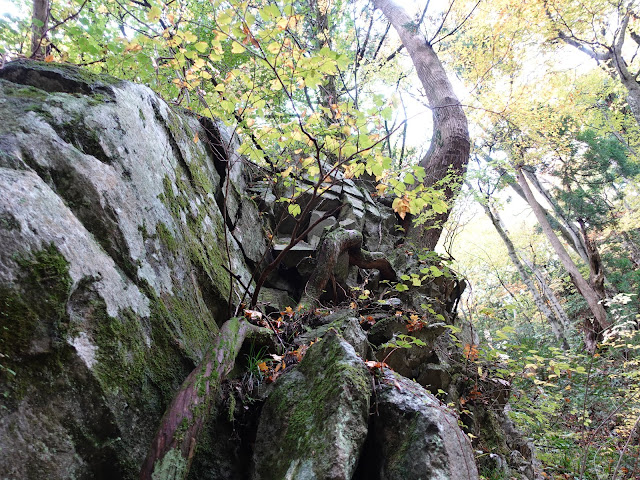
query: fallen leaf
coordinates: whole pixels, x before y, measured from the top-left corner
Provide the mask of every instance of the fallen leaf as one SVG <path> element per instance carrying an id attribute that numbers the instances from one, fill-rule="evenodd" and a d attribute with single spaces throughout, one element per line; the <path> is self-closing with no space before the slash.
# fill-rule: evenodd
<path id="1" fill-rule="evenodd" d="M 244 312 L 245 317 L 250 319 L 253 320 L 261 320 L 263 315 L 260 311 L 246 309 Z"/>

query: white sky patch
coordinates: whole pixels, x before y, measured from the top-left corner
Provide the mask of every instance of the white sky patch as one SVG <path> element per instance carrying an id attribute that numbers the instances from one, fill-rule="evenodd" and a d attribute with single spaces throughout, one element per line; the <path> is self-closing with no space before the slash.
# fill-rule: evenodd
<path id="1" fill-rule="evenodd" d="M 20 16 L 20 17 L 24 16 L 24 12 L 18 5 L 11 1 L 7 0 L 0 0 L 0 16 L 7 14 L 14 16 Z"/>

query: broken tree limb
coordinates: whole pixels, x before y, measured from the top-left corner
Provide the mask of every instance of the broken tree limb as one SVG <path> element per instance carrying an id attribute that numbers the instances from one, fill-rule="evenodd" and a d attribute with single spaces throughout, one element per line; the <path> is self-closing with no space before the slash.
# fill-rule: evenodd
<path id="1" fill-rule="evenodd" d="M 317 303 L 328 281 L 331 277 L 340 255 L 346 251 L 349 256 L 349 263 L 366 269 L 376 269 L 380 271 L 381 279 L 394 281 L 397 277 L 394 269 L 381 253 L 361 250 L 363 238 L 361 233 L 355 230 L 346 230 L 340 227 L 326 235 L 320 247 L 316 267 L 307 284 L 303 295 L 298 306 L 298 310 L 307 310 L 313 308 Z"/>
<path id="2" fill-rule="evenodd" d="M 212 409 L 222 381 L 231 370 L 245 338 L 257 335 L 271 335 L 270 330 L 252 325 L 243 318 L 233 317 L 222 326 L 212 346 L 206 354 L 203 360 L 188 376 L 165 413 L 140 473 L 141 480 L 180 480 L 186 479 L 200 433 Z"/>

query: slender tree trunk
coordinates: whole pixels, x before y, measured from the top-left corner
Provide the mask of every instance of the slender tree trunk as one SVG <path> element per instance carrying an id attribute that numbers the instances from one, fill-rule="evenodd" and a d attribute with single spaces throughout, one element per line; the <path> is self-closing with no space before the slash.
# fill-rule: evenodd
<path id="1" fill-rule="evenodd" d="M 584 221 L 580 219 L 579 223 L 585 243 L 589 260 L 590 274 L 589 281 L 593 288 L 597 291 L 599 296 L 603 298 L 607 298 L 607 292 L 605 286 L 606 279 L 605 277 L 602 260 L 599 251 L 592 238 L 589 237 L 586 226 Z"/>
<path id="2" fill-rule="evenodd" d="M 525 175 L 528 179 L 535 187 L 540 194 L 544 197 L 552 208 L 556 216 L 556 220 L 560 227 L 561 231 L 565 232 L 571 241 L 567 243 L 571 245 L 585 263 L 589 264 L 589 257 L 585 241 L 584 241 L 580 231 L 566 216 L 564 212 L 549 192 L 541 183 L 535 174 L 529 170 L 525 170 Z"/>
<path id="3" fill-rule="evenodd" d="M 541 291 L 543 297 L 547 299 L 551 309 L 554 313 L 555 317 L 559 320 L 562 325 L 565 332 L 571 328 L 571 322 L 563 307 L 548 283 L 542 271 L 531 262 L 524 258 L 522 258 L 523 263 L 532 271 Z"/>
<path id="4" fill-rule="evenodd" d="M 49 0 L 33 0 L 32 25 L 32 33 L 30 58 L 41 60 L 45 58 L 45 51 L 42 47 L 42 42 L 45 38 L 48 26 L 49 8 Z"/>
<path id="5" fill-rule="evenodd" d="M 597 342 L 601 339 L 603 331 L 610 326 L 606 311 L 601 303 L 604 299 L 581 275 L 577 267 L 569 255 L 560 242 L 547 219 L 542 208 L 537 201 L 532 192 L 522 172 L 521 167 L 516 167 L 516 178 L 518 183 L 523 190 L 529 204 L 533 210 L 536 217 L 543 231 L 547 237 L 563 265 L 569 274 L 573 283 L 576 287 L 578 291 L 585 299 L 594 317 L 595 321 L 588 320 L 585 341 L 587 348 L 591 353 L 595 352 L 597 346 Z"/>
<path id="6" fill-rule="evenodd" d="M 214 343 L 201 362 L 185 380 L 163 417 L 161 423 L 140 473 L 140 480 L 182 480 L 186 478 L 190 467 L 201 430 L 210 414 L 222 381 L 231 370 L 244 340 L 249 334 L 270 334 L 269 330 L 255 326 L 243 319 L 231 318 L 221 328 Z"/>
<path id="7" fill-rule="evenodd" d="M 640 124 L 640 85 L 637 80 L 637 76 L 629 71 L 628 65 L 623 56 L 623 48 L 630 21 L 636 14 L 632 9 L 624 5 L 624 10 L 620 2 L 618 13 L 622 18 L 620 24 L 616 29 L 615 36 L 611 45 L 606 46 L 598 43 L 594 43 L 578 40 L 571 32 L 567 33 L 559 30 L 558 35 L 559 39 L 588 55 L 597 61 L 611 77 L 620 81 L 627 91 L 627 103 L 639 126 Z"/>
<path id="8" fill-rule="evenodd" d="M 623 239 L 623 247 L 627 250 L 630 259 L 633 264 L 635 269 L 640 268 L 640 250 L 627 231 L 621 231 L 620 233 Z"/>
<path id="9" fill-rule="evenodd" d="M 559 231 L 562 237 L 566 242 L 580 257 L 585 263 L 588 263 L 588 258 L 585 250 L 581 248 L 581 244 L 576 236 L 560 221 L 554 217 L 551 213 L 541 206 L 546 217 L 550 224 L 553 224 Z M 512 182 L 510 185 L 514 192 L 526 202 L 528 201 L 522 189 L 517 182 Z M 503 175 L 507 173 L 504 168 L 497 168 L 497 171 Z"/>
<path id="10" fill-rule="evenodd" d="M 400 5 L 391 0 L 373 0 L 374 7 L 380 9 L 398 33 L 403 44 L 409 53 L 425 92 L 430 107 L 433 113 L 433 134 L 430 147 L 420 164 L 426 171 L 425 185 L 429 187 L 436 184 L 450 173 L 456 176 L 462 176 L 466 170 L 470 149 L 470 141 L 466 116 L 441 63 L 432 47 L 420 32 L 416 24 Z M 442 231 L 442 225 L 448 217 L 448 212 L 426 225 L 410 229 L 409 236 L 421 246 L 432 250 L 437 243 Z M 446 188 L 447 201 L 452 199 L 459 189 L 455 186 Z"/>
<path id="11" fill-rule="evenodd" d="M 634 75 L 628 70 L 626 62 L 622 57 L 622 45 L 618 48 L 614 47 L 612 50 L 612 59 L 611 63 L 615 70 L 620 81 L 627 91 L 627 102 L 631 111 L 635 118 L 638 125 L 640 125 L 640 85 Z M 621 34 L 624 36 L 628 22 L 628 18 L 624 24 L 624 28 Z"/>
<path id="12" fill-rule="evenodd" d="M 538 309 L 547 319 L 554 334 L 564 350 L 569 350 L 570 347 L 565 334 L 564 327 L 561 322 L 548 307 L 539 293 L 519 257 L 512 242 L 507 233 L 502 226 L 498 212 L 494 213 L 488 203 L 482 203 L 483 207 L 506 247 L 510 258 L 517 270 L 521 278 L 530 292 Z"/>

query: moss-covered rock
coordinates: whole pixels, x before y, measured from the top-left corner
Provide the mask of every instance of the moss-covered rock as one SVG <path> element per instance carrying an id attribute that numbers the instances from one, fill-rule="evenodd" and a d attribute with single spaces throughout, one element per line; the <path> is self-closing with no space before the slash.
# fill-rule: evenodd
<path id="1" fill-rule="evenodd" d="M 366 438 L 371 380 L 363 361 L 357 356 L 353 348 L 339 336 L 335 330 L 330 330 L 321 341 L 313 345 L 296 368 L 279 379 L 274 390 L 268 398 L 262 412 L 254 450 L 255 480 L 280 480 L 284 478 L 309 479 L 351 479 L 355 469 L 360 450 Z"/>
<path id="2" fill-rule="evenodd" d="M 386 369 L 376 388 L 376 413 L 372 418 L 370 434 L 357 478 L 396 480 L 477 480 L 478 475 L 473 452 L 468 438 L 461 432 L 455 415 L 442 403 L 416 383 Z"/>
<path id="3" fill-rule="evenodd" d="M 241 250 L 227 228 L 216 199 L 220 189 L 220 176 L 209 145 L 192 141 L 197 132 L 201 139 L 219 132 L 205 132 L 195 116 L 173 111 L 149 89 L 68 66 L 21 61 L 0 69 L 0 224 L 0 474 L 1 478 L 136 478 L 162 414 L 185 377 L 201 359 L 228 315 L 229 301 L 237 302 L 252 279 Z"/>

